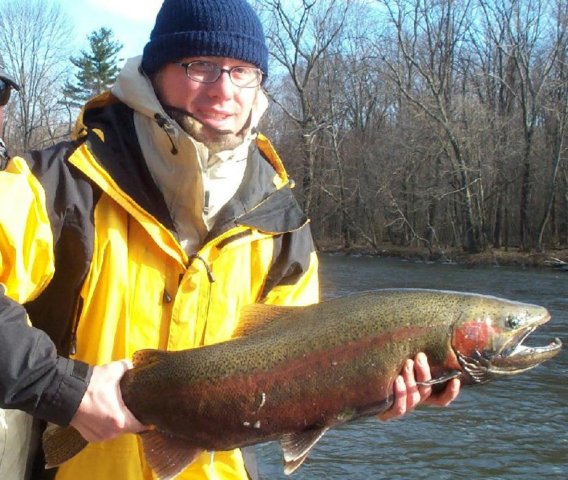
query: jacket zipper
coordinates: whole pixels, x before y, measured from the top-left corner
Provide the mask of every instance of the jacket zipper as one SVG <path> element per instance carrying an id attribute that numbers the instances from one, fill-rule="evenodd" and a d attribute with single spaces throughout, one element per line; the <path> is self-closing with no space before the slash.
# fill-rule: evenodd
<path id="1" fill-rule="evenodd" d="M 207 299 L 205 311 L 205 316 L 200 343 L 201 347 L 205 344 L 205 339 L 210 308 L 211 302 L 211 297 L 212 285 L 215 281 L 215 277 L 209 264 L 201 255 L 197 254 L 193 254 L 189 257 L 190 265 L 195 260 L 199 260 L 203 265 L 206 271 L 208 282 Z"/>
<path id="2" fill-rule="evenodd" d="M 77 352 L 77 334 L 80 316 L 82 312 L 83 306 L 83 299 L 79 294 L 79 296 L 74 312 L 73 320 L 74 319 L 72 327 L 71 334 L 69 350 L 69 355 L 74 356 Z"/>

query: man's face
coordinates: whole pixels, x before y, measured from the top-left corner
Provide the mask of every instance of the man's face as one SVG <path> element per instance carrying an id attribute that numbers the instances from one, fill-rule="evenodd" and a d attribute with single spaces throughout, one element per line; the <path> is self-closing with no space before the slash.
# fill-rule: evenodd
<path id="1" fill-rule="evenodd" d="M 236 137 L 241 138 L 240 134 L 250 115 L 259 87 L 249 88 L 239 87 L 233 84 L 227 73 L 223 72 L 219 78 L 214 83 L 200 83 L 187 77 L 185 68 L 176 63 L 169 63 L 164 66 L 153 79 L 154 88 L 160 101 L 167 111 L 173 109 L 188 113 L 200 123 L 196 125 L 191 125 L 191 119 L 187 119 L 190 126 L 181 124 L 187 130 L 198 140 L 206 144 L 213 143 L 226 142 L 228 147 L 234 146 Z M 203 60 L 214 63 L 223 69 L 229 69 L 235 66 L 255 66 L 242 61 L 224 57 L 187 57 L 179 61 L 183 63 L 188 63 L 199 60 Z M 180 121 L 177 114 L 176 120 Z"/>

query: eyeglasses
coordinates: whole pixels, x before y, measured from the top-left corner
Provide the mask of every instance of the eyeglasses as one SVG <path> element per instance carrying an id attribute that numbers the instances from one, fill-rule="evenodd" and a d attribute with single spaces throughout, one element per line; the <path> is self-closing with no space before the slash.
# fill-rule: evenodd
<path id="1" fill-rule="evenodd" d="M 185 69 L 187 77 L 194 81 L 201 83 L 213 83 L 217 81 L 223 72 L 227 72 L 232 83 L 236 86 L 244 88 L 253 88 L 259 86 L 262 82 L 262 78 L 263 74 L 261 70 L 255 67 L 243 66 L 236 66 L 225 69 L 215 63 L 206 61 L 194 61 L 189 63 L 175 62 L 175 64 Z"/>
<path id="2" fill-rule="evenodd" d="M 11 87 L 8 83 L 3 80 L 0 79 L 0 106 L 5 106 L 8 102 L 10 98 L 12 88 Z"/>

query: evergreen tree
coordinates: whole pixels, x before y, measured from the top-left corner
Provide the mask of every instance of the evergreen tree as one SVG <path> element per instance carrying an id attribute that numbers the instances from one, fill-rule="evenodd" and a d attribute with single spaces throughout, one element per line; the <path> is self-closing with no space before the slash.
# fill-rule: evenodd
<path id="1" fill-rule="evenodd" d="M 66 103 L 72 106 L 80 106 L 88 99 L 109 89 L 114 82 L 119 71 L 117 55 L 123 46 L 120 42 L 114 40 L 112 30 L 102 26 L 98 31 L 93 31 L 89 36 L 90 51 L 83 50 L 80 57 L 71 57 L 70 60 L 78 70 L 75 76 L 75 82 L 67 82 L 64 88 L 63 93 L 66 98 Z"/>

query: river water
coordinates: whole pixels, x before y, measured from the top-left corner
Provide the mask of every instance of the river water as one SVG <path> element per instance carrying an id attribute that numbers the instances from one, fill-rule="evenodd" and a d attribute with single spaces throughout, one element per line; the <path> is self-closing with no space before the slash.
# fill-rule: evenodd
<path id="1" fill-rule="evenodd" d="M 289 478 L 282 473 L 282 457 L 280 446 L 275 442 L 257 446 L 257 453 L 262 480 L 294 479 L 357 480 L 381 479 L 398 480 L 430 479 L 435 480 L 507 480 L 568 480 L 568 273 L 548 270 L 495 267 L 469 267 L 457 265 L 416 263 L 375 257 L 348 257 L 341 255 L 322 255 L 321 260 L 322 297 L 327 298 L 375 288 L 429 288 L 459 290 L 501 296 L 548 307 L 553 319 L 532 336 L 534 344 L 543 345 L 558 336 L 565 344 L 564 350 L 552 360 L 526 373 L 485 385 L 464 388 L 456 401 L 446 408 L 424 407 L 399 420 L 383 422 L 370 418 L 330 431 L 319 441 L 304 464 Z"/>

